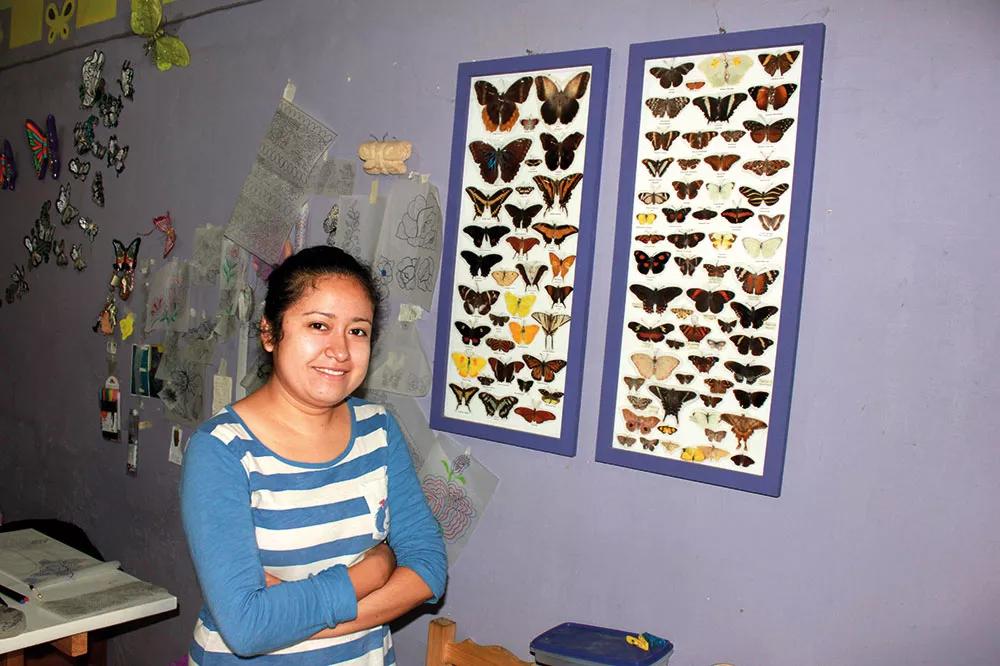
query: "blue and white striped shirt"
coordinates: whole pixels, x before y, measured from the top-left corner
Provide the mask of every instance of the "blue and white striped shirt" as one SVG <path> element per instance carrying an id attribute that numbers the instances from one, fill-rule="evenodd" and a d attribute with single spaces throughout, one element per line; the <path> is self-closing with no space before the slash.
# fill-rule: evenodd
<path id="1" fill-rule="evenodd" d="M 182 519 L 206 604 L 199 616 L 189 660 L 199 666 L 253 663 L 269 664 L 378 666 L 395 662 L 389 630 L 385 625 L 337 638 L 305 640 L 316 632 L 356 618 L 357 604 L 346 568 L 387 537 L 400 566 L 410 568 L 428 584 L 436 598 L 443 593 L 446 575 L 445 552 L 439 529 L 424 499 L 402 434 L 394 418 L 378 405 L 350 398 L 351 440 L 337 459 L 321 463 L 300 463 L 280 457 L 258 440 L 231 407 L 206 421 L 192 437 L 185 456 L 181 485 Z M 267 589 L 264 570 L 287 582 Z"/>

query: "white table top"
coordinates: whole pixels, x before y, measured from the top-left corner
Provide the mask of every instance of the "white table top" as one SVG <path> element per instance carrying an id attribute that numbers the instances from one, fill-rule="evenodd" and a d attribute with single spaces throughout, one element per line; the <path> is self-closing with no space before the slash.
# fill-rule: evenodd
<path id="1" fill-rule="evenodd" d="M 16 636 L 0 640 L 0 654 L 14 651 L 77 634 L 111 626 L 173 610 L 177 605 L 176 597 L 163 590 L 159 593 L 130 602 L 126 606 L 98 612 L 74 619 L 68 620 L 46 609 L 41 601 L 33 596 L 29 602 L 20 605 L 4 595 L 4 599 L 10 607 L 24 612 L 27 625 L 24 632 Z M 89 565 L 99 563 L 92 558 L 51 539 L 33 529 L 0 534 L 0 583 L 17 591 L 30 593 L 21 579 L 27 567 L 31 567 L 31 556 L 23 557 L 18 554 L 52 547 L 77 562 L 83 560 Z M 109 576 L 73 582 L 46 592 L 46 601 L 52 601 L 104 590 L 139 580 L 121 571 L 115 571 Z"/>

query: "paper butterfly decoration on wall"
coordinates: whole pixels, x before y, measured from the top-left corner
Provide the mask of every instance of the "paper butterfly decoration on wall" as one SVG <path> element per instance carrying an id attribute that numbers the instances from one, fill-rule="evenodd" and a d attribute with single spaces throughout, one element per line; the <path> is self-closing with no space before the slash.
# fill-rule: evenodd
<path id="1" fill-rule="evenodd" d="M 185 44 L 178 37 L 165 33 L 164 26 L 162 0 L 131 0 L 131 10 L 130 25 L 133 33 L 146 38 L 145 47 L 145 52 L 150 55 L 153 62 L 160 71 L 165 71 L 174 66 L 185 67 L 190 64 L 190 54 Z"/>
<path id="2" fill-rule="evenodd" d="M 142 239 L 137 237 L 126 247 L 120 240 L 112 239 L 115 254 L 114 271 L 111 283 L 112 288 L 117 286 L 122 300 L 127 300 L 131 294 L 135 283 L 135 271 L 137 264 L 137 256 Z"/>
<path id="3" fill-rule="evenodd" d="M 49 114 L 46 121 L 46 127 L 44 131 L 30 119 L 25 120 L 25 131 L 29 147 L 32 155 L 33 165 L 37 178 L 41 180 L 48 170 L 53 179 L 58 179 L 60 170 L 59 149 L 57 131 L 54 116 Z"/>
<path id="4" fill-rule="evenodd" d="M 45 21 L 49 28 L 47 39 L 49 44 L 54 43 L 57 37 L 64 40 L 68 39 L 70 32 L 69 21 L 75 12 L 75 0 L 65 0 L 61 10 L 58 9 L 56 4 L 51 2 L 48 4 L 45 16 Z"/>
<path id="5" fill-rule="evenodd" d="M 364 162 L 363 169 L 366 173 L 374 175 L 397 175 L 406 173 L 405 161 L 412 155 L 412 142 L 403 140 L 394 140 L 392 141 L 371 141 L 360 144 L 358 151 L 359 158 Z"/>
<path id="6" fill-rule="evenodd" d="M 0 187 L 5 190 L 14 190 L 17 175 L 17 171 L 12 148 L 8 140 L 5 139 L 3 143 L 3 150 L 0 154 Z"/>
<path id="7" fill-rule="evenodd" d="M 103 93 L 103 68 L 105 57 L 102 51 L 94 50 L 90 57 L 84 58 L 84 63 L 81 69 L 81 84 L 79 90 L 82 109 L 91 108 Z"/>
<path id="8" fill-rule="evenodd" d="M 152 223 L 156 229 L 165 235 L 163 257 L 166 258 L 174 248 L 176 241 L 176 231 L 172 223 L 172 219 L 168 210 L 165 214 L 153 218 Z M 143 235 L 149 235 L 150 231 Z"/>

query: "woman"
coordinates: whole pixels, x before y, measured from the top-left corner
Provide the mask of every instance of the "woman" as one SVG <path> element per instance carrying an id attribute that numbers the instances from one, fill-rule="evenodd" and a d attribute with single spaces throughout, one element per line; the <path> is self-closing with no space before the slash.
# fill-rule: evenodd
<path id="1" fill-rule="evenodd" d="M 253 662 L 240 658 L 267 654 L 263 663 L 381 665 L 395 662 L 387 622 L 443 592 L 446 575 L 444 544 L 420 488 L 405 441 L 395 420 L 381 407 L 350 396 L 365 379 L 376 328 L 378 297 L 370 272 L 341 249 L 312 246 L 286 259 L 270 276 L 261 327 L 262 345 L 273 357 L 273 374 L 262 388 L 206 421 L 192 437 L 185 456 L 181 485 L 182 520 L 205 601 L 197 623 L 190 658 L 193 664 L 208 666 Z"/>

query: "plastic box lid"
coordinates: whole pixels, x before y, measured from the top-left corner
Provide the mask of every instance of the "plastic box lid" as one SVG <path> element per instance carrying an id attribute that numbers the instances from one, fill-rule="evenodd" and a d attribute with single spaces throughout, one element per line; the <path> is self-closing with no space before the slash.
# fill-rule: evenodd
<path id="1" fill-rule="evenodd" d="M 529 648 L 539 657 L 541 653 L 553 655 L 565 660 L 610 666 L 653 666 L 662 662 L 674 650 L 671 641 L 666 641 L 666 645 L 658 649 L 651 646 L 649 652 L 625 642 L 628 632 L 602 627 L 573 623 L 563 623 L 546 631 L 532 640 Z"/>

